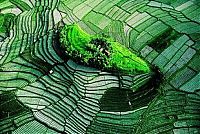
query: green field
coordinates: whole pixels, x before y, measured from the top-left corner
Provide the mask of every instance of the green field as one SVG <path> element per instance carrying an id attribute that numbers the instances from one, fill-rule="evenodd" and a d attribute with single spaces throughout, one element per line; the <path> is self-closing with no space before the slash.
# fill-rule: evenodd
<path id="1" fill-rule="evenodd" d="M 157 0 L 153 1 L 147 0 L 0 0 L 0 134 L 55 134 L 59 133 L 66 134 L 160 134 L 200 134 L 200 27 L 200 0 Z"/>

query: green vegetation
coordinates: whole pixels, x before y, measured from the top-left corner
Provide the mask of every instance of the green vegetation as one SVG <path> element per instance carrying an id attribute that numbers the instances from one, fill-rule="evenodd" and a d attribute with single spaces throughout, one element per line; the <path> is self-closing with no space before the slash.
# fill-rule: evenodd
<path id="1" fill-rule="evenodd" d="M 150 71 L 150 69 L 146 62 L 144 61 L 135 54 L 131 52 L 131 51 L 120 44 L 121 43 L 116 42 L 112 42 L 111 44 L 113 52 L 112 51 L 110 63 L 109 65 L 113 66 L 120 69 L 120 70 L 129 71 L 133 73 L 134 72 L 141 72 L 146 73 Z"/>
<path id="2" fill-rule="evenodd" d="M 3 37 L 7 34 L 8 34 L 8 33 L 11 23 L 12 22 L 15 15 L 10 13 L 6 14 L 1 14 L 0 12 L 0 36 L 4 36 Z"/>
<path id="3" fill-rule="evenodd" d="M 4 36 L 0 36 L 0 134 L 15 134 L 40 133 L 55 134 L 59 133 L 66 134 L 141 134 L 167 133 L 180 134 L 200 133 L 200 84 L 199 80 L 200 74 L 200 57 L 199 53 L 200 47 L 200 20 L 199 13 L 200 5 L 197 0 L 158 0 L 154 1 L 146 0 L 117 0 L 113 1 L 105 0 L 96 0 L 92 1 L 80 0 L 0 0 L 0 12 L 2 16 L 8 13 L 12 13 L 16 16 L 11 18 L 11 25 L 6 24 L 7 20 L 1 17 L 1 25 Z M 130 72 L 122 66 L 129 65 L 128 59 L 137 60 L 126 54 L 132 51 L 125 52 L 123 45 L 124 42 L 129 50 L 133 50 L 140 54 L 147 61 L 151 68 L 151 73 L 128 74 L 109 71 L 116 69 L 123 71 Z M 88 31 L 87 33 L 72 25 L 73 26 L 66 26 L 66 30 L 75 30 L 72 32 L 66 31 L 66 36 L 62 44 L 65 48 L 60 45 L 60 39 L 57 28 L 64 24 L 70 24 L 74 22 L 79 22 L 81 28 Z M 88 33 L 96 33 L 100 34 L 102 32 L 112 37 L 113 39 L 98 35 L 89 35 Z M 100 70 L 107 69 L 110 64 L 111 68 L 106 72 Z M 87 66 L 79 66 L 80 61 Z M 124 59 L 128 60 L 125 64 L 121 63 Z M 73 53 L 65 49 L 74 49 Z M 88 66 L 93 66 L 100 69 L 89 68 Z M 31 7 L 26 9 L 26 7 L 25 3 Z M 75 41 L 72 48 L 71 41 Z M 119 40 L 120 44 L 113 40 Z M 11 34 L 6 36 L 7 31 Z M 122 58 L 118 57 L 122 54 Z"/>
<path id="4" fill-rule="evenodd" d="M 66 48 L 66 52 L 72 59 L 82 63 L 85 65 L 89 65 L 90 66 L 95 67 L 106 70 L 115 70 L 124 72 L 129 73 L 146 73 L 150 71 L 148 64 L 121 44 L 115 41 L 111 38 L 108 38 L 97 35 L 90 35 L 81 29 L 77 24 L 72 24 L 74 25 L 66 25 L 61 29 L 60 36 L 60 41 L 62 45 Z"/>

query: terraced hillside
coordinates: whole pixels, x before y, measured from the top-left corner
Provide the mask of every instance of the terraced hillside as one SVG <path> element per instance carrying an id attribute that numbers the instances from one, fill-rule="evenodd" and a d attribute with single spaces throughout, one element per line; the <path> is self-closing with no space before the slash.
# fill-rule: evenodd
<path id="1" fill-rule="evenodd" d="M 0 0 L 0 133 L 16 134 L 55 133 L 78 134 L 89 133 L 98 134 L 147 134 L 164 133 L 175 134 L 196 134 L 200 133 L 200 44 L 200 0 L 156 0 L 152 1 L 146 0 Z M 160 72 L 163 76 L 162 82 L 160 76 L 153 77 L 155 80 L 148 82 L 137 91 L 130 90 L 131 86 L 136 86 L 147 79 L 148 74 L 126 74 L 120 73 L 116 75 L 111 72 L 98 69 L 82 65 L 68 58 L 61 47 L 59 41 L 59 29 L 64 25 L 68 25 L 77 23 L 83 30 L 92 35 L 101 34 L 111 37 L 122 44 L 134 53 L 136 53 L 149 64 L 155 67 L 155 72 Z"/>

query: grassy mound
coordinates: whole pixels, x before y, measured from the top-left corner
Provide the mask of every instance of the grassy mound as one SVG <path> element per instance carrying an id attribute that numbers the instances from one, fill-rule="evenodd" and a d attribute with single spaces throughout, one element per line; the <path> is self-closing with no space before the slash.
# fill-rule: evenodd
<path id="1" fill-rule="evenodd" d="M 150 69 L 147 63 L 139 57 L 124 46 L 121 44 L 115 41 L 111 38 L 108 38 L 97 35 L 91 35 L 82 30 L 77 24 L 72 24 L 74 25 L 66 25 L 61 29 L 60 34 L 60 41 L 62 45 L 66 48 L 66 52 L 69 56 L 71 58 L 77 62 L 93 67 L 104 70 L 113 70 L 128 73 L 146 73 L 150 72 Z"/>

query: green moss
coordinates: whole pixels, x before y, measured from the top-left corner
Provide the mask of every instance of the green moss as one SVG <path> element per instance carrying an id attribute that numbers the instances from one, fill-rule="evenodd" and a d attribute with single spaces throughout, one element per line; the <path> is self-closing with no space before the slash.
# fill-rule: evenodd
<path id="1" fill-rule="evenodd" d="M 91 35 L 82 30 L 77 24 L 72 24 L 74 25 L 66 25 L 61 29 L 60 34 L 60 41 L 62 45 L 66 48 L 66 53 L 74 60 L 82 63 L 85 65 L 87 65 L 105 70 L 112 70 L 119 71 L 127 73 L 146 73 L 150 72 L 150 69 L 147 63 L 121 44 L 115 41 L 111 38 L 101 37 L 103 36 L 97 35 Z"/>

